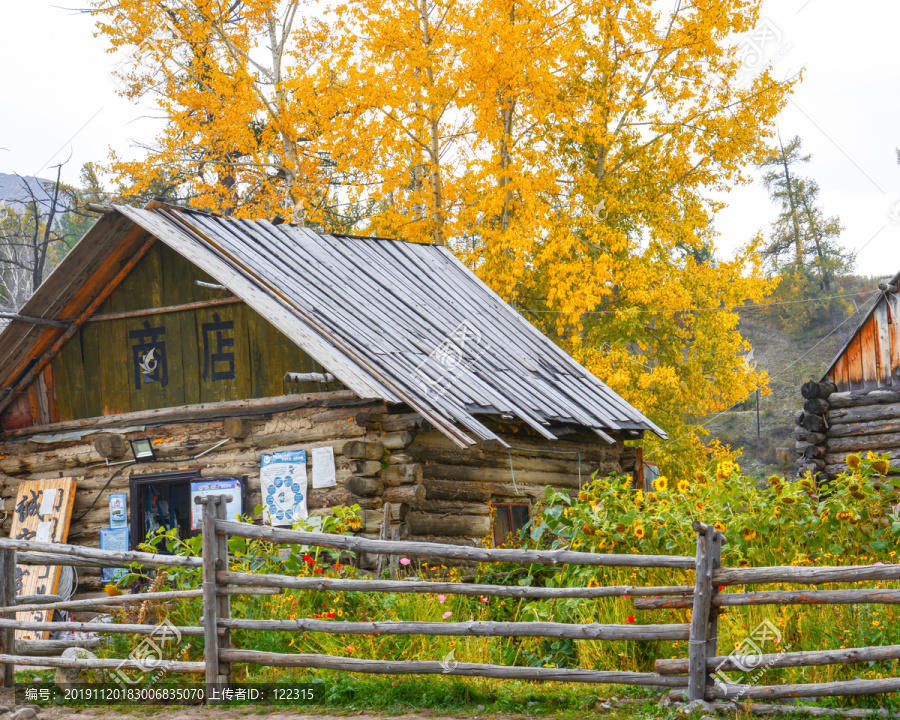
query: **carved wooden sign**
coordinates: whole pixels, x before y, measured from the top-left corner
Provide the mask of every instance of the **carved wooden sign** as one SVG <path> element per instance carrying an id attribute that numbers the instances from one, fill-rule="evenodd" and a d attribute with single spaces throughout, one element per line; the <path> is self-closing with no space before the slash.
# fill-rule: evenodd
<path id="1" fill-rule="evenodd" d="M 10 538 L 34 541 L 64 543 L 67 538 L 75 494 L 76 480 L 69 478 L 36 480 L 21 483 L 14 508 Z M 60 566 L 18 565 L 15 573 L 16 595 L 53 594 L 57 592 L 61 570 Z M 53 611 L 37 610 L 15 614 L 17 619 L 25 621 L 51 621 Z M 49 631 L 17 631 L 17 637 L 27 639 L 47 639 Z"/>

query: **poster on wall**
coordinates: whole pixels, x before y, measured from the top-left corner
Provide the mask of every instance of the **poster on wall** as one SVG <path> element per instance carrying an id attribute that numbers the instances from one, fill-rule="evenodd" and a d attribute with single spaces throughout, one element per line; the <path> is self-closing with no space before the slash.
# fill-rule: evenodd
<path id="1" fill-rule="evenodd" d="M 192 482 L 190 503 L 191 511 L 191 526 L 194 531 L 200 529 L 202 518 L 202 506 L 195 503 L 195 498 L 213 495 L 228 495 L 232 498 L 226 505 L 225 519 L 231 521 L 236 521 L 243 513 L 241 490 L 241 482 L 235 478 L 225 480 L 212 480 Z"/>
<path id="2" fill-rule="evenodd" d="M 101 549 L 120 552 L 124 552 L 128 550 L 128 531 L 127 527 L 119 527 L 115 528 L 104 528 L 100 530 L 100 541 Z M 101 571 L 101 580 L 106 583 L 117 581 L 121 577 L 128 574 L 128 570 L 124 568 L 103 568 Z"/>
<path id="3" fill-rule="evenodd" d="M 127 527 L 127 497 L 126 493 L 111 493 L 109 497 L 110 528 L 122 528 Z"/>
<path id="4" fill-rule="evenodd" d="M 264 521 L 274 526 L 291 526 L 295 520 L 307 518 L 307 472 L 306 468 L 307 458 L 305 450 L 279 452 L 261 455 L 260 481 L 264 512 Z"/>
<path id="5" fill-rule="evenodd" d="M 336 486 L 336 472 L 334 456 L 334 451 L 332 446 L 323 446 L 325 447 L 315 448 L 311 451 L 312 467 L 312 488 L 322 488 Z"/>

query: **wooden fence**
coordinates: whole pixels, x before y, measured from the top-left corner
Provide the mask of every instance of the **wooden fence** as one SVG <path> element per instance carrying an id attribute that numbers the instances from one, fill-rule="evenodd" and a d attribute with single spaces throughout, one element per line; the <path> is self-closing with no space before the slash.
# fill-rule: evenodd
<path id="1" fill-rule="evenodd" d="M 225 498 L 202 498 L 203 553 L 199 559 L 135 552 L 123 553 L 15 540 L 0 540 L 0 657 L 6 684 L 11 683 L 13 664 L 71 668 L 148 669 L 145 659 L 69 659 L 22 654 L 14 638 L 14 630 L 76 630 L 85 632 L 154 635 L 154 625 L 19 621 L 8 615 L 32 606 L 34 598 L 15 600 L 9 574 L 16 562 L 66 564 L 117 567 L 133 562 L 146 567 L 189 567 L 203 570 L 200 590 L 141 593 L 113 598 L 45 603 L 34 607 L 63 610 L 146 600 L 202 599 L 202 626 L 172 628 L 182 635 L 204 637 L 203 662 L 165 662 L 165 671 L 202 674 L 210 688 L 230 686 L 235 664 L 315 668 L 386 674 L 433 674 L 636 685 L 667 689 L 677 699 L 766 699 L 878 693 L 900 691 L 900 678 L 783 686 L 736 685 L 723 673 L 746 670 L 749 657 L 755 669 L 841 664 L 900 658 L 900 645 L 815 652 L 764 653 L 757 644 L 754 654 L 718 655 L 718 617 L 721 607 L 767 604 L 900 603 L 900 590 L 797 591 L 724 593 L 718 589 L 726 586 L 783 583 L 810 584 L 900 579 L 900 565 L 823 568 L 780 567 L 739 569 L 721 568 L 722 532 L 698 522 L 696 557 L 599 554 L 564 550 L 485 549 L 431 543 L 386 541 L 273 528 L 225 520 Z M 626 625 L 577 624 L 550 622 L 424 622 L 390 621 L 361 622 L 309 619 L 251 620 L 231 617 L 230 596 L 241 594 L 276 594 L 286 589 L 353 592 L 438 593 L 517 598 L 601 598 L 633 596 L 635 609 L 691 608 L 690 624 Z M 655 673 L 513 666 L 431 660 L 375 660 L 315 654 L 274 653 L 232 646 L 232 630 L 361 634 L 570 638 L 586 640 L 635 641 L 688 640 L 688 658 L 656 661 Z M 227 568 L 227 543 L 230 536 L 348 551 L 481 562 L 510 562 L 523 564 L 695 569 L 695 585 L 652 587 L 526 587 L 453 582 L 341 579 L 235 572 Z"/>

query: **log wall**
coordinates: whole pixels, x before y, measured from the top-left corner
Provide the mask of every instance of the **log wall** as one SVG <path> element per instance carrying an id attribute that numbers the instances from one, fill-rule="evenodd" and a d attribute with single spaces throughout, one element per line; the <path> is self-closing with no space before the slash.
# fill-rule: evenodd
<path id="1" fill-rule="evenodd" d="M 509 449 L 494 441 L 464 451 L 410 410 L 361 399 L 346 390 L 296 396 L 298 407 L 284 410 L 284 398 L 271 398 L 274 412 L 264 413 L 265 405 L 252 405 L 255 414 L 242 416 L 229 402 L 153 411 L 153 416 L 139 422 L 136 415 L 125 416 L 117 428 L 114 416 L 38 428 L 39 435 L 21 429 L 0 437 L 0 498 L 3 502 L 0 535 L 8 535 L 18 483 L 34 478 L 76 477 L 77 489 L 68 542 L 97 548 L 101 529 L 109 525 L 108 497 L 111 492 L 127 492 L 133 475 L 200 468 L 202 477 L 247 476 L 249 486 L 248 511 L 261 502 L 259 472 L 262 453 L 332 446 L 335 455 L 338 486 L 308 491 L 309 513 L 322 513 L 335 506 L 359 504 L 363 511 L 361 534 L 366 537 L 390 537 L 479 546 L 493 533 L 493 503 L 508 502 L 532 505 L 543 498 L 547 486 L 574 493 L 598 470 L 602 475 L 635 471 L 637 450 L 625 447 L 621 438 L 612 446 L 590 432 L 577 432 L 552 442 L 515 423 L 491 427 L 510 445 Z M 157 462 L 130 465 L 106 465 L 131 458 L 129 439 L 152 438 Z M 99 572 L 79 572 L 80 592 L 100 589 Z M 385 506 L 391 507 L 385 528 Z"/>
<path id="2" fill-rule="evenodd" d="M 796 444 L 801 475 L 809 471 L 828 479 L 847 470 L 846 455 L 853 453 L 890 453 L 893 460 L 900 457 L 900 391 L 880 389 L 855 391 L 835 392 L 833 383 L 827 380 L 820 383 L 806 383 L 802 391 L 806 400 L 803 411 L 797 413 Z M 811 393 L 818 393 L 816 398 L 806 398 Z"/>

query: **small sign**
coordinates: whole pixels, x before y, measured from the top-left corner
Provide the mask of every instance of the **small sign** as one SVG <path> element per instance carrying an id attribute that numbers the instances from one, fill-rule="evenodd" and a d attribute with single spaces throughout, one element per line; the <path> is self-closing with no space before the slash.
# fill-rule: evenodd
<path id="1" fill-rule="evenodd" d="M 118 528 L 127 527 L 127 493 L 112 493 L 109 497 L 110 528 Z"/>
<path id="2" fill-rule="evenodd" d="M 42 493 L 40 505 L 38 513 L 40 517 L 52 513 L 56 502 L 57 494 L 57 489 L 47 489 Z"/>
<path id="3" fill-rule="evenodd" d="M 324 446 L 326 447 L 315 448 L 311 450 L 312 460 L 312 488 L 318 488 L 332 487 L 336 485 L 336 475 L 333 446 Z"/>
<path id="4" fill-rule="evenodd" d="M 232 500 L 226 503 L 225 519 L 232 521 L 238 520 L 243 513 L 241 490 L 241 482 L 236 479 L 214 480 L 191 482 L 191 514 L 192 522 L 191 526 L 193 530 L 200 529 L 202 518 L 202 506 L 195 503 L 195 498 L 213 495 L 230 495 Z"/>
<path id="5" fill-rule="evenodd" d="M 101 549 L 106 550 L 123 552 L 128 550 L 128 527 L 121 528 L 104 528 L 100 530 L 100 541 Z M 101 580 L 106 583 L 113 582 L 126 575 L 128 571 L 124 568 L 103 568 L 101 571 Z"/>
<path id="6" fill-rule="evenodd" d="M 307 518 L 307 493 L 306 450 L 280 452 L 262 455 L 260 476 L 265 522 L 278 526 L 291 526 L 295 520 Z"/>

